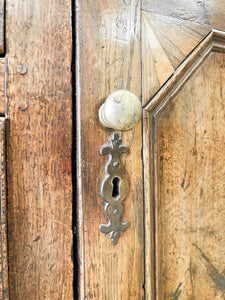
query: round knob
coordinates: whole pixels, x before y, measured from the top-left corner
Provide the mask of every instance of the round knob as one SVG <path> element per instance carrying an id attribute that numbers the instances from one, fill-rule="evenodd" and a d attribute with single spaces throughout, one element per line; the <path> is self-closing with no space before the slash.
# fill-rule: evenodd
<path id="1" fill-rule="evenodd" d="M 142 107 L 140 102 L 136 95 L 126 90 L 117 90 L 109 95 L 106 99 L 105 103 L 101 106 L 99 112 L 99 116 L 101 123 L 105 126 L 109 128 L 113 128 L 114 130 L 127 131 L 133 129 L 139 122 L 141 118 L 142 114 Z"/>

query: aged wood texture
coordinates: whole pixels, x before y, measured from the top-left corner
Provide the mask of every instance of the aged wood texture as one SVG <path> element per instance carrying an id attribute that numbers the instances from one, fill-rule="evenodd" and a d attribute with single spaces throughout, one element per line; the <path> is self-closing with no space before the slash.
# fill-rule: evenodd
<path id="1" fill-rule="evenodd" d="M 201 24 L 202 25 L 209 25 L 217 29 L 225 30 L 225 17 L 224 19 L 225 11 L 224 0 L 198 0 L 200 1 L 192 0 L 166 0 L 162 1 L 158 0 L 142 0 L 142 9 L 145 10 L 163 15 L 169 16 L 185 21 L 189 21 Z"/>
<path id="2" fill-rule="evenodd" d="M 144 0 L 142 3 L 142 53 L 143 85 L 143 104 L 148 103 L 155 94 L 166 82 L 180 64 L 185 58 L 212 29 L 216 29 L 225 30 L 225 8 L 223 0 L 198 1 L 194 0 L 187 1 L 183 0 L 174 1 Z"/>
<path id="3" fill-rule="evenodd" d="M 140 98 L 141 92 L 140 27 L 140 4 L 138 0 L 130 1 L 117 0 L 113 1 L 100 0 L 96 1 L 79 1 L 78 8 L 77 37 L 80 42 L 77 49 L 79 56 L 79 62 L 77 68 L 79 81 L 78 86 L 77 110 L 78 114 L 78 141 L 79 153 L 78 162 L 80 166 L 79 175 L 79 221 L 81 280 L 80 299 L 144 299 L 144 247 L 143 224 L 143 183 L 141 157 L 142 142 L 141 129 L 141 124 L 129 132 L 119 134 L 125 144 L 131 147 L 131 152 L 126 159 L 126 168 L 130 183 L 130 191 L 125 202 L 125 210 L 123 219 L 130 222 L 130 226 L 125 233 L 122 233 L 117 245 L 113 246 L 109 238 L 99 231 L 99 225 L 108 221 L 103 211 L 102 200 L 99 196 L 100 184 L 104 176 L 104 168 L 107 158 L 99 155 L 100 146 L 106 143 L 113 132 L 102 126 L 98 117 L 98 111 L 108 94 L 118 89 L 128 89 Z"/>
<path id="4" fill-rule="evenodd" d="M 151 114 L 147 110 L 143 110 L 143 161 L 144 169 L 143 167 L 144 175 L 144 179 L 143 183 L 144 189 L 144 211 L 145 233 L 145 299 L 151 300 L 155 299 L 155 237 L 155 231 L 154 208 L 154 178 L 153 161 L 154 145 L 153 141 L 152 136 L 154 129 L 154 120 Z"/>
<path id="5" fill-rule="evenodd" d="M 9 283 L 11 299 L 73 299 L 73 267 L 71 254 L 72 244 L 72 194 L 71 171 L 71 137 L 72 133 L 71 118 L 72 99 L 71 94 L 71 1 L 67 0 L 35 1 L 11 1 L 6 1 L 7 12 L 6 17 L 6 38 L 8 67 L 7 80 L 7 114 L 9 125 L 7 134 L 8 154 L 8 221 Z M 24 68 L 17 66 L 23 64 L 27 71 L 22 75 Z"/>
<path id="6" fill-rule="evenodd" d="M 4 16 L 5 10 L 5 0 L 0 0 L 0 55 L 3 55 L 4 53 L 4 41 L 5 37 L 4 37 L 5 15 Z"/>
<path id="7" fill-rule="evenodd" d="M 181 20 L 171 17 L 164 16 L 159 14 L 154 14 L 146 11 L 142 11 L 142 53 L 143 83 L 143 104 L 146 104 L 173 73 L 180 64 L 186 57 L 212 29 L 208 26 L 202 26 L 193 22 Z"/>
<path id="8" fill-rule="evenodd" d="M 4 300 L 9 299 L 8 280 L 8 262 L 7 239 L 7 215 L 6 192 L 6 166 L 5 143 L 5 119 L 0 117 L 0 174 L 0 218 L 1 222 L 0 231 L 1 236 L 0 243 L 0 295 L 0 299 Z"/>
<path id="9" fill-rule="evenodd" d="M 193 68 L 189 68 L 190 76 L 184 70 L 178 75 L 182 80 L 182 84 L 173 86 L 173 93 L 168 87 L 168 97 L 156 98 L 155 103 L 150 103 L 145 113 L 145 136 L 144 140 L 145 174 L 148 182 L 146 192 L 147 207 L 146 236 L 150 245 L 148 251 L 154 249 L 154 259 L 151 254 L 146 252 L 148 263 L 145 270 L 154 272 L 155 278 L 147 279 L 147 288 L 156 286 L 155 292 L 151 296 L 148 288 L 149 299 L 178 299 L 178 297 L 185 299 L 193 298 L 198 299 L 224 299 L 225 284 L 224 269 L 225 252 L 224 254 L 225 241 L 224 228 L 225 224 L 224 193 L 224 169 L 225 161 L 223 148 L 223 143 L 225 135 L 224 81 L 225 77 L 224 62 L 225 57 L 223 52 L 211 52 L 217 50 L 224 51 L 224 41 L 221 45 L 223 34 L 215 31 L 212 38 L 205 45 L 197 61 L 193 61 Z M 207 46 L 212 46 L 210 51 L 207 51 Z M 150 241 L 151 233 L 155 238 Z M 197 68 L 199 60 L 202 64 Z"/>
<path id="10" fill-rule="evenodd" d="M 5 93 L 5 79 L 6 81 L 5 73 L 6 59 L 4 58 L 0 58 L 0 115 L 4 116 L 5 114 L 5 100 L 6 102 Z"/>

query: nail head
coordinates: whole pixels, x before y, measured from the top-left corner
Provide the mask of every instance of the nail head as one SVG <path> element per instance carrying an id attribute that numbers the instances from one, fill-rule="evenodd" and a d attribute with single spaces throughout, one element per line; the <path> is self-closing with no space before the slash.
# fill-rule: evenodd
<path id="1" fill-rule="evenodd" d="M 23 75 L 27 73 L 27 69 L 23 64 L 19 64 L 17 67 L 17 72 L 21 75 Z"/>

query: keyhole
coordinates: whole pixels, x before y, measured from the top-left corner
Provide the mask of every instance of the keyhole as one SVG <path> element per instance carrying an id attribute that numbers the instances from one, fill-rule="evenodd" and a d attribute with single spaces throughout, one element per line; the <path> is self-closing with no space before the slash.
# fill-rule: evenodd
<path id="1" fill-rule="evenodd" d="M 112 182 L 113 184 L 112 196 L 114 199 L 118 199 L 120 195 L 120 178 L 116 177 L 115 177 Z"/>

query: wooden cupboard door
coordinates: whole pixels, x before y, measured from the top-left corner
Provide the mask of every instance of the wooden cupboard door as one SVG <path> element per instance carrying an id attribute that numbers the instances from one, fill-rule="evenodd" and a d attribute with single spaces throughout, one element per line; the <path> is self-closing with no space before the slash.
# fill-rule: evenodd
<path id="1" fill-rule="evenodd" d="M 78 214 L 80 299 L 144 299 L 153 300 L 170 299 L 224 299 L 225 289 L 225 204 L 225 187 L 224 183 L 225 169 L 224 141 L 225 135 L 225 98 L 224 87 L 225 73 L 224 69 L 225 53 L 225 7 L 222 1 L 207 1 L 183 0 L 173 1 L 145 0 L 141 2 L 134 0 L 100 1 L 94 2 L 80 0 L 77 5 L 77 118 Z M 121 237 L 117 245 L 113 246 L 108 237 L 99 232 L 99 225 L 106 222 L 99 190 L 104 174 L 105 159 L 99 155 L 99 148 L 106 143 L 113 131 L 102 126 L 99 121 L 98 111 L 108 94 L 118 89 L 127 89 L 133 92 L 142 100 L 143 110 L 143 122 L 130 132 L 118 132 L 124 143 L 131 147 L 131 153 L 126 159 L 126 168 L 129 175 L 130 192 L 125 202 L 124 218 L 130 222 L 131 226 Z"/>
<path id="2" fill-rule="evenodd" d="M 144 0 L 142 7 L 142 42 L 144 117 L 143 132 L 145 199 L 145 233 L 146 299 L 224 299 L 225 285 L 225 189 L 224 181 L 225 169 L 224 140 L 225 136 L 225 95 L 224 91 L 225 73 L 224 65 L 225 57 L 225 21 L 225 8 L 222 1 L 166 1 L 162 2 Z"/>

